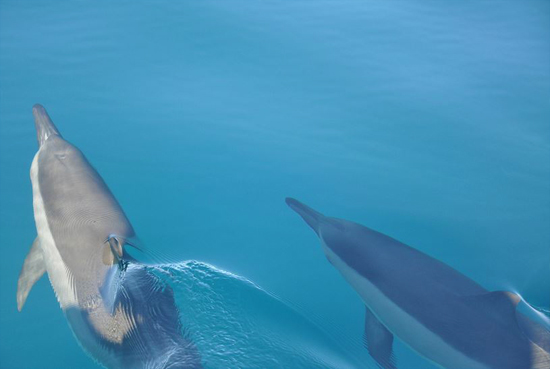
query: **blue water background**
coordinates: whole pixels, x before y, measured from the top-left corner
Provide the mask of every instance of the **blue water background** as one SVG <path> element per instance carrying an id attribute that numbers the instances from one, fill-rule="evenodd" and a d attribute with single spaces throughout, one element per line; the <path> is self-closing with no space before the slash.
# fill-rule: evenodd
<path id="1" fill-rule="evenodd" d="M 29 168 L 37 146 L 30 107 L 38 102 L 45 106 L 63 135 L 85 153 L 119 200 L 145 245 L 172 261 L 199 260 L 247 278 L 269 293 L 274 318 L 292 308 L 291 327 L 303 327 L 299 315 L 360 358 L 364 308 L 356 294 L 324 257 L 314 234 L 284 203 L 285 196 L 295 197 L 329 215 L 350 219 L 386 233 L 445 262 L 489 288 L 514 290 L 535 306 L 550 309 L 550 3 L 546 1 L 309 1 L 135 1 L 89 2 L 0 0 L 0 307 L 0 368 L 97 368 L 75 341 L 45 277 L 32 290 L 23 312 L 17 313 L 15 298 L 18 273 L 35 234 Z M 396 341 L 397 360 L 401 368 L 433 368 L 430 364 Z M 310 333 L 298 331 L 285 334 L 309 341 Z M 246 319 L 245 304 L 234 315 Z M 230 293 L 222 301 L 232 302 Z"/>

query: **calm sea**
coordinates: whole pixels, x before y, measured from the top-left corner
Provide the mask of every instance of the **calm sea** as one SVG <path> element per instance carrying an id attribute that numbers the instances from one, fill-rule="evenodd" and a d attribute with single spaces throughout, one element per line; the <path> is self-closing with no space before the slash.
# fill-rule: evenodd
<path id="1" fill-rule="evenodd" d="M 302 366 L 375 367 L 362 345 L 364 307 L 357 295 L 325 258 L 313 233 L 284 203 L 285 196 L 293 196 L 329 215 L 353 220 L 387 234 L 442 260 L 492 290 L 514 290 L 538 308 L 550 309 L 550 1 L 496 1 L 250 0 L 156 1 L 0 1 L 0 368 L 97 369 L 75 341 L 46 278 L 36 283 L 22 312 L 17 313 L 15 297 L 19 270 L 35 236 L 29 168 L 37 146 L 31 108 L 36 102 L 44 105 L 64 136 L 80 148 L 103 176 L 148 248 L 170 260 L 180 304 L 183 321 L 189 325 L 210 367 L 277 367 L 265 357 L 280 357 L 280 365 L 292 368 L 293 357 L 303 358 Z M 399 368 L 434 368 L 397 340 L 395 350 Z M 257 330 L 258 336 L 245 335 L 246 329 Z M 189 281 L 207 278 L 195 287 Z M 204 307 L 216 307 L 205 316 Z M 237 356 L 246 349 L 250 356 Z"/>

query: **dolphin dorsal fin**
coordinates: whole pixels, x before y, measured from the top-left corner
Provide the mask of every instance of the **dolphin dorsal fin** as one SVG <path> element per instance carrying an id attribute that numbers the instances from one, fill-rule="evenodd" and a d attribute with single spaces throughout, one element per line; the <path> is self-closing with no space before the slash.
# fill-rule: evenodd
<path id="1" fill-rule="evenodd" d="M 143 252 L 142 248 L 138 244 L 137 239 L 131 240 L 125 237 L 114 234 L 110 234 L 104 242 L 102 256 L 104 265 L 112 265 L 116 263 L 120 266 L 125 268 L 126 262 L 128 260 L 136 261 L 135 259 L 125 251 L 124 247 L 128 245 L 142 252 Z"/>
<path id="2" fill-rule="evenodd" d="M 515 329 L 519 328 L 516 319 L 516 308 L 521 300 L 521 297 L 515 293 L 507 291 L 494 291 L 483 294 L 470 296 L 465 296 L 464 298 L 477 309 L 482 310 L 494 317 L 498 319 L 503 323 L 509 325 Z"/>
<path id="3" fill-rule="evenodd" d="M 45 272 L 46 268 L 43 258 L 43 254 L 39 244 L 38 236 L 34 241 L 28 254 L 27 255 L 18 279 L 17 298 L 17 306 L 19 311 L 21 311 L 29 293 L 36 281 L 38 281 Z"/>

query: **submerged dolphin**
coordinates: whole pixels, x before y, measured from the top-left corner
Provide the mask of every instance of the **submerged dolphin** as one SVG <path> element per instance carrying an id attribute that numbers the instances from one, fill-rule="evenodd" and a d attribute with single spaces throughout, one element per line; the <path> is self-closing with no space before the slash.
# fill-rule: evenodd
<path id="1" fill-rule="evenodd" d="M 18 310 L 21 310 L 34 283 L 46 272 L 59 302 L 75 335 L 82 346 L 93 358 L 108 368 L 184 369 L 200 367 L 200 359 L 194 344 L 183 334 L 178 312 L 171 289 L 128 255 L 126 248 L 135 236 L 134 230 L 120 206 L 100 176 L 78 149 L 63 138 L 42 106 L 34 105 L 33 110 L 39 148 L 31 167 L 34 215 L 38 234 L 25 260 L 18 282 L 17 298 Z"/>
<path id="2" fill-rule="evenodd" d="M 489 292 L 475 282 L 443 263 L 390 237 L 353 222 L 327 217 L 294 199 L 286 198 L 287 204 L 300 215 L 319 237 L 325 254 L 331 264 L 337 269 L 359 294 L 366 305 L 365 338 L 371 356 L 384 368 L 395 368 L 392 352 L 393 334 L 398 337 L 418 353 L 444 368 L 466 369 L 489 368 L 499 369 L 550 368 L 550 332 L 515 310 L 521 297 L 513 293 L 504 291 Z"/>

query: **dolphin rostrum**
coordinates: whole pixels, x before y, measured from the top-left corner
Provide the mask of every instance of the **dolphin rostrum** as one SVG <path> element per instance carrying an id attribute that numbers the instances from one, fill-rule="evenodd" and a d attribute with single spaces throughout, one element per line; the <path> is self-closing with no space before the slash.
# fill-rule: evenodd
<path id="1" fill-rule="evenodd" d="M 127 252 L 127 247 L 135 244 L 135 232 L 119 204 L 99 174 L 90 164 L 80 150 L 65 140 L 41 105 L 34 105 L 33 110 L 39 148 L 33 160 L 30 173 L 33 193 L 33 204 L 37 235 L 26 258 L 18 280 L 17 307 L 21 310 L 34 283 L 46 272 L 60 305 L 76 337 L 84 349 L 101 364 L 110 368 L 143 368 L 168 369 L 199 368 L 201 364 L 196 347 L 183 332 L 172 290 L 144 265 L 137 262 Z"/>
<path id="2" fill-rule="evenodd" d="M 396 336 L 418 353 L 441 367 L 459 369 L 493 368 L 497 369 L 550 368 L 550 333 L 547 329 L 516 310 L 520 297 L 515 293 L 504 291 L 488 291 L 478 284 L 447 265 L 390 237 L 353 222 L 327 217 L 294 199 L 286 198 L 287 204 L 303 218 L 319 237 L 326 257 L 359 294 L 366 306 L 365 335 L 366 345 L 372 357 L 384 368 L 396 368 L 392 352 L 393 335 Z"/>

